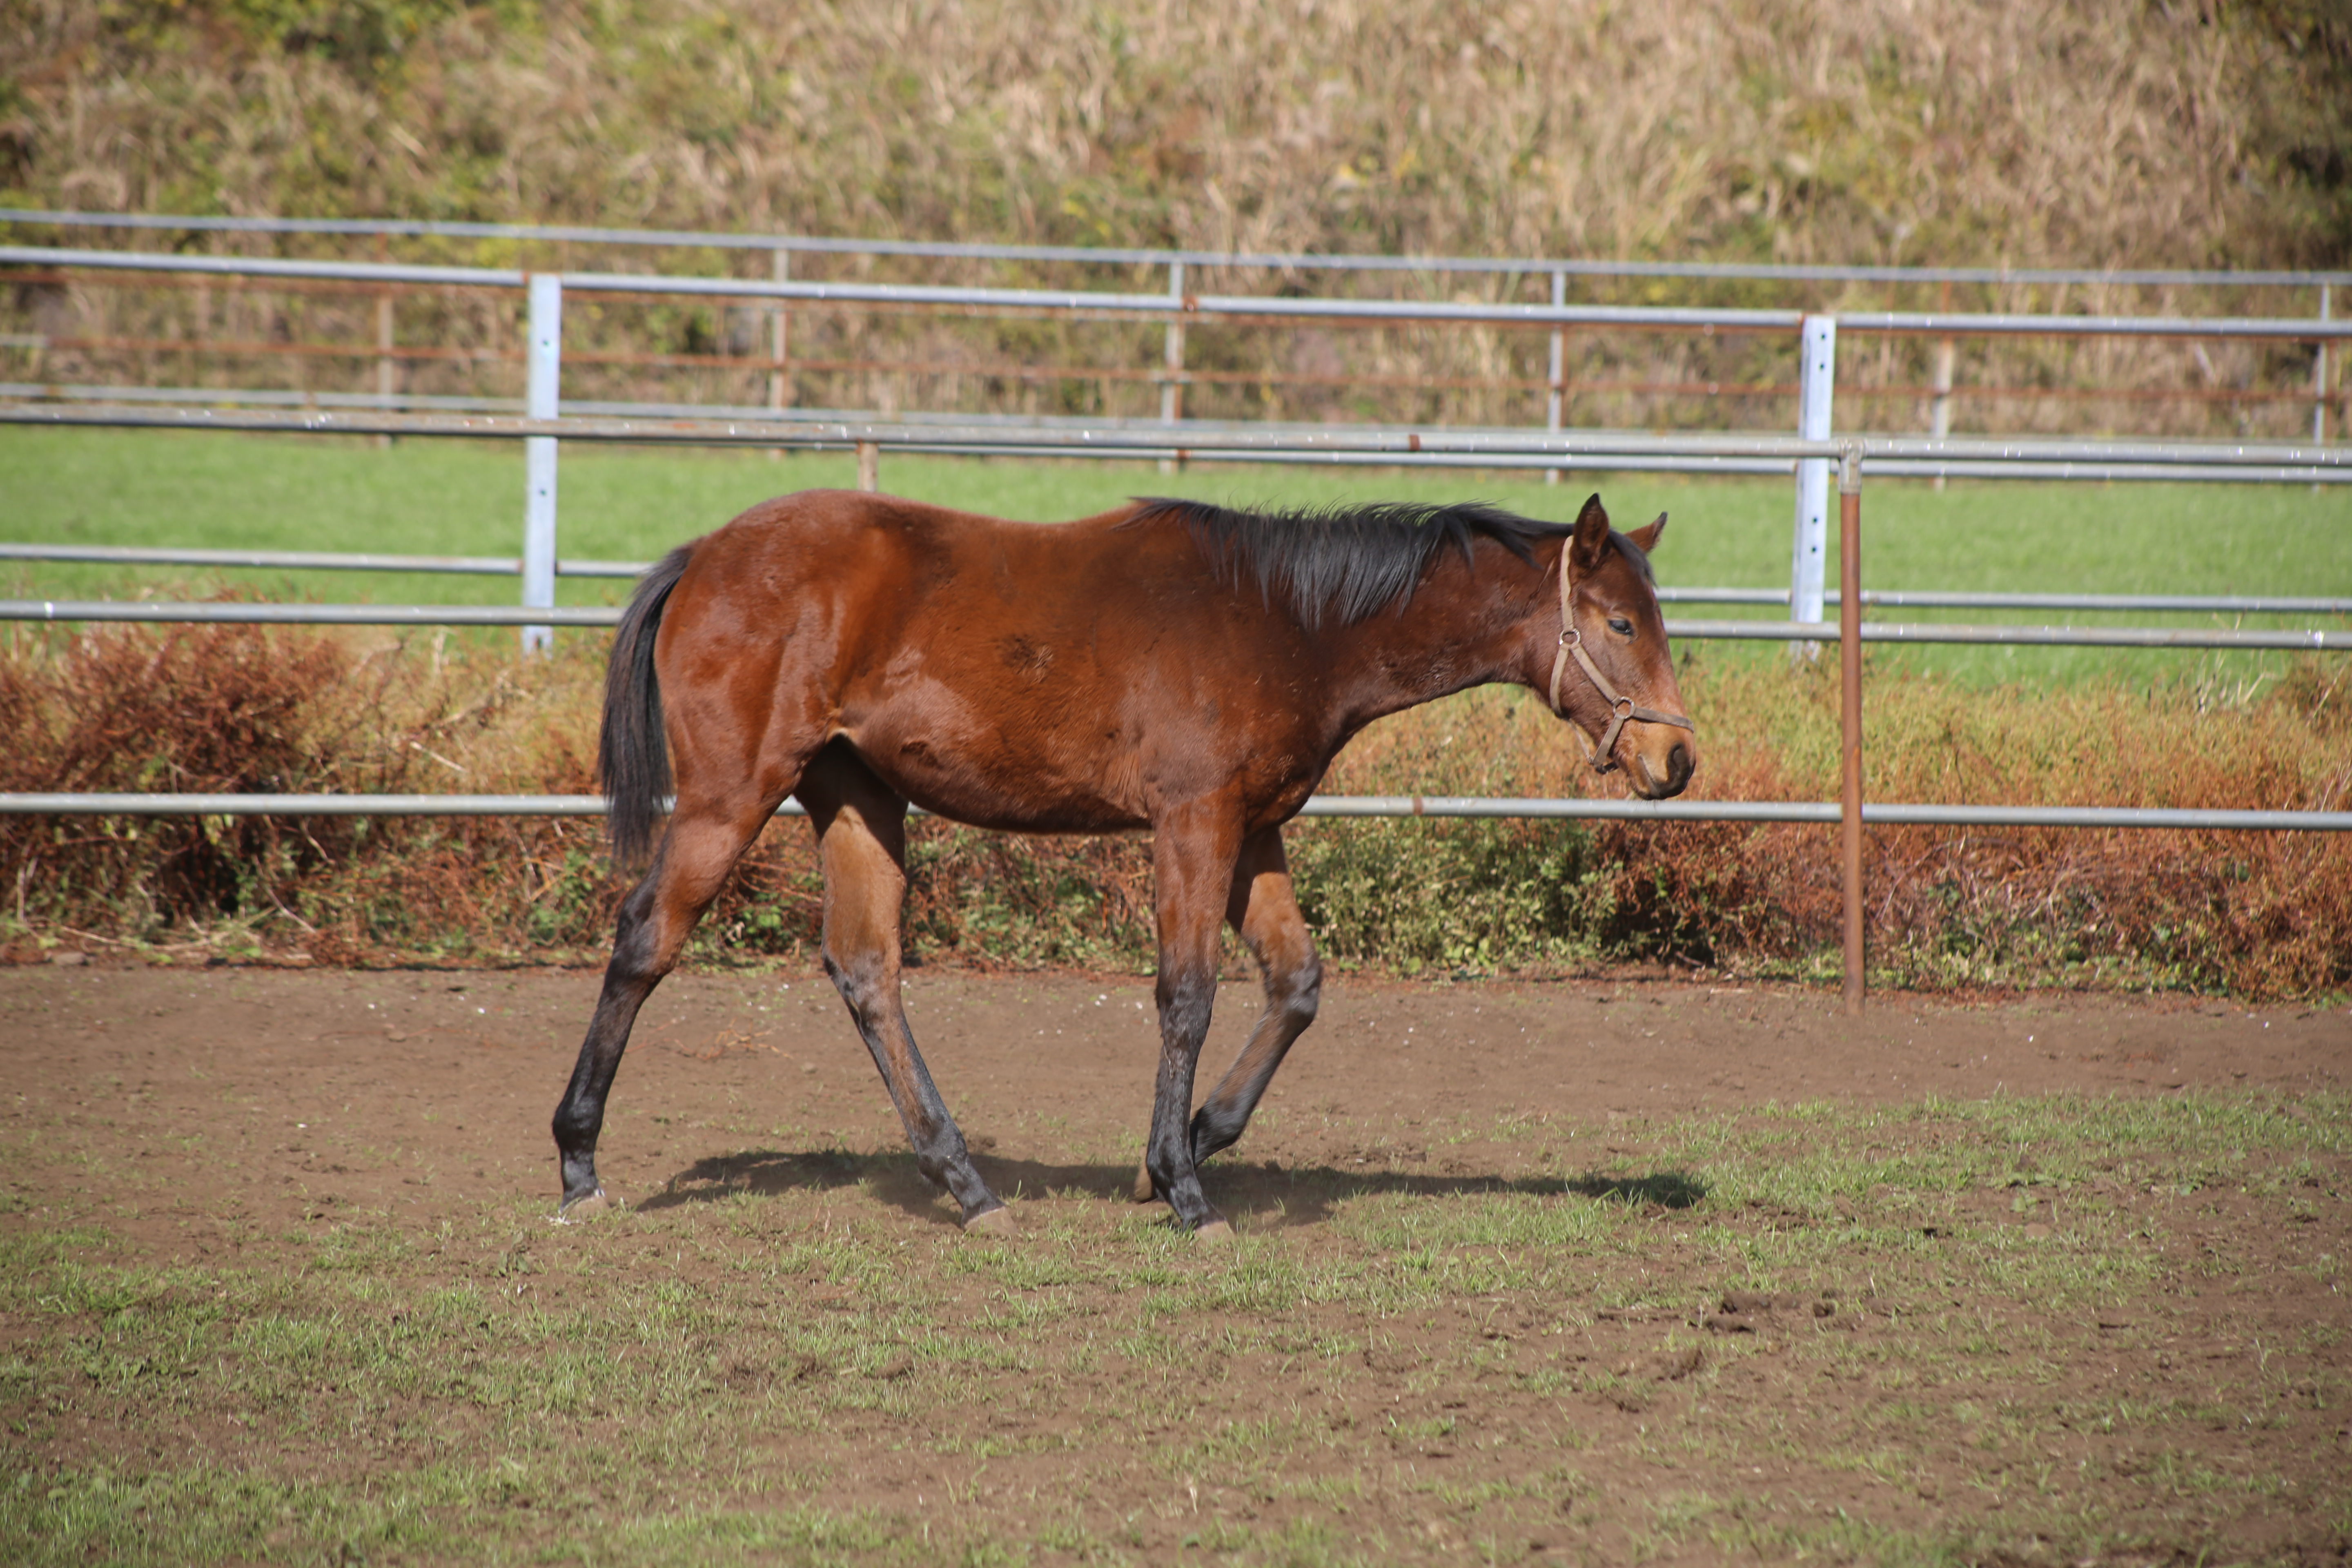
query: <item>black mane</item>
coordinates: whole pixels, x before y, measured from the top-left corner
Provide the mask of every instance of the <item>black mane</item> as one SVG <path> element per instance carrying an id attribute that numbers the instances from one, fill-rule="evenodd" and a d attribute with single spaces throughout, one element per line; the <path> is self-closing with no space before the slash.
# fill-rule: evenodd
<path id="1" fill-rule="evenodd" d="M 1202 501 L 1138 497 L 1139 510 L 1121 526 L 1136 526 L 1171 516 L 1183 522 L 1214 571 L 1236 588 L 1253 580 L 1268 605 L 1285 602 L 1303 627 L 1313 632 L 1330 616 L 1343 626 L 1359 622 L 1412 594 L 1437 552 L 1451 544 L 1469 563 L 1475 537 L 1486 536 L 1532 564 L 1531 541 L 1566 536 L 1573 525 L 1528 519 L 1484 502 L 1444 504 L 1391 502 L 1266 512 L 1236 510 Z M 1622 546 L 1638 558 L 1640 552 L 1624 540 Z"/>

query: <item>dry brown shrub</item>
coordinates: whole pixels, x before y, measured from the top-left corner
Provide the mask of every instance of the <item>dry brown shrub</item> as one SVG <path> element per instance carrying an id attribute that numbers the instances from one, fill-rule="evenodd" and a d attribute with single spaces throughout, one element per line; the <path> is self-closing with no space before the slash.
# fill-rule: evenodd
<path id="1" fill-rule="evenodd" d="M 161 628 L 91 627 L 50 654 L 36 637 L 16 637 L 0 666 L 0 709 L 7 723 L 0 785 L 11 791 L 273 793 L 345 787 L 335 775 L 352 766 L 350 721 L 366 702 L 331 701 L 357 673 L 344 647 L 323 639 L 276 639 L 257 626 L 178 626 Z M 258 818 L 10 818 L 0 822 L 0 845 L 20 912 L 31 907 L 124 904 L 135 920 L 165 923 L 239 912 L 272 892 L 276 880 L 324 864 L 348 849 L 348 824 Z"/>
<path id="2" fill-rule="evenodd" d="M 2352 847 L 2334 834 L 1877 826 L 1865 833 L 1865 888 L 1874 965 L 1899 982 L 1930 985 L 2082 981 L 2221 988 L 2250 994 L 2311 994 L 2352 984 Z M 2352 775 L 2332 707 L 2309 694 L 2334 690 L 2315 660 L 2270 700 L 2220 708 L 2192 681 L 2137 693 L 2109 686 L 2039 692 L 1982 691 L 1897 673 L 1874 675 L 1866 693 L 1866 788 L 1870 798 L 1919 802 L 2341 810 Z M 1826 962 L 1843 909 L 1832 827 L 1622 825 L 1601 830 L 1602 860 L 1613 868 L 1618 951 L 1730 967 Z M 1834 799 L 1835 672 L 1748 668 L 1687 686 L 1711 749 L 1696 793 L 1723 799 Z"/>

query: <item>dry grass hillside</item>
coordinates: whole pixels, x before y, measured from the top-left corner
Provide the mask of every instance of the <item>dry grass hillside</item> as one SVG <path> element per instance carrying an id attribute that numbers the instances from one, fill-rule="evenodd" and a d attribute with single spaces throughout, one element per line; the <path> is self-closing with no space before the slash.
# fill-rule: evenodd
<path id="1" fill-rule="evenodd" d="M 415 0 L 0 0 L 0 202 L 85 208 L 476 219 L 1196 248 L 1839 262 L 2270 268 L 2352 263 L 2352 17 L 2339 0 L 1819 3 L 1292 0 L 1245 5 L 801 5 L 781 0 L 612 0 L 594 5 Z M 86 279 L 75 289 L 28 281 L 0 305 L 0 330 L 45 343 L 16 379 L 372 387 L 375 299 L 278 289 L 209 295 Z M 1139 415 L 1158 410 L 1156 326 L 924 320 L 834 308 L 798 314 L 787 399 L 806 405 Z M 1189 344 L 1187 412 L 1207 416 L 1523 423 L 1544 416 L 1546 333 L 1203 324 Z M 2304 344 L 1976 341 L 1961 344 L 1959 428 L 2286 436 L 2309 427 L 2312 351 Z M 1778 426 L 1785 423 L 1794 361 L 1782 340 L 1573 334 L 1566 366 L 1570 425 Z M 683 301 L 616 305 L 568 324 L 572 395 L 699 402 L 768 401 L 766 327 L 754 312 Z M 1578 298 L 2025 309 L 2311 310 L 2310 292 L 1973 287 L 1931 298 L 1922 288 L 1592 282 Z M 397 303 L 409 391 L 512 396 L 520 375 L 512 299 L 415 292 Z M 1914 429 L 1925 422 L 1931 343 L 1882 339 L 1841 375 L 1842 424 Z M 1543 296 L 1541 275 L 1300 279 L 1309 288 Z M 756 255 L 674 252 L 629 261 L 675 270 L 763 267 Z M 999 268 L 994 280 L 1100 286 L 1099 268 Z M 1192 286 L 1258 293 L 1291 281 L 1212 268 Z M 496 245 L 409 245 L 415 258 L 512 262 Z M 866 263 L 803 254 L 795 275 L 822 278 Z M 972 268 L 893 263 L 887 276 L 971 278 Z M 146 243 L 337 247 L 190 235 Z M 270 345 L 169 360 L 188 341 Z"/>
<path id="2" fill-rule="evenodd" d="M 2347 145 L 2352 106 L 2352 22 L 2337 1 L 2011 0 L 1676 0 L 1637 5 L 1605 0 L 1298 0 L 1245 5 L 809 4 L 778 0 L 612 0 L 594 5 L 412 0 L 5 0 L 0 35 L 0 190 L 10 202 L 157 210 L 420 216 L 1225 247 L 2071 265 L 2345 264 L 2352 250 Z"/>

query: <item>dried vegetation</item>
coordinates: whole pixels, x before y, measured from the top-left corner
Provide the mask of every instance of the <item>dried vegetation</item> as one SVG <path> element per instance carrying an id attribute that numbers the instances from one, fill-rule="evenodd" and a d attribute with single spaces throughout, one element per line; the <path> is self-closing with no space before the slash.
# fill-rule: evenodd
<path id="1" fill-rule="evenodd" d="M 2352 261 L 2352 26 L 2326 3 L 1819 4 L 1308 0 L 1237 6 L 840 5 L 675 0 L 524 7 L 509 0 L 58 0 L 8 5 L 0 35 L 0 197 L 13 204 L 173 211 L 417 216 L 1205 248 L 2037 266 L 2342 266 Z M 492 656 L 250 630 L 105 631 L 11 642 L 0 662 L 1 788 L 585 790 L 596 657 L 583 648 L 525 671 Z M 578 820 L 8 819 L 0 860 L 18 931 L 50 941 L 298 946 L 322 960 L 376 952 L 593 952 L 613 900 L 593 824 Z M 1339 959 L 1459 970 L 1633 958 L 1803 972 L 1831 936 L 1835 889 L 1820 832 L 1790 828 L 1361 824 L 1302 827 L 1296 848 L 1326 948 Z M 2084 977 L 2288 993 L 2343 986 L 2352 948 L 2347 850 L 2335 837 L 1899 830 L 1874 834 L 1873 916 L 1885 969 L 1927 984 Z M 2148 698 L 2092 689 L 1990 707 L 1918 679 L 1873 682 L 1874 794 L 1888 798 L 2327 806 L 2344 796 L 2341 671 L 2315 664 L 2262 703 L 2188 682 Z M 788 394 L 805 404 L 1139 413 L 1156 405 L 1157 327 L 799 312 Z M 1201 329 L 1189 346 L 1194 414 L 1525 421 L 1541 417 L 1542 334 Z M 2307 427 L 2308 350 L 2093 344 L 1966 349 L 1960 426 L 2285 431 Z M 936 825 L 918 830 L 909 926 L 917 944 L 1006 963 L 1140 963 L 1148 942 L 1145 857 L 1135 842 L 1003 840 Z M 29 281 L 0 307 L 6 329 L 89 340 L 38 362 L 41 375 L 234 379 L 287 367 L 100 343 L 105 337 L 373 342 L 373 300 L 283 289 L 112 290 Z M 1573 341 L 1571 423 L 1784 423 L 1787 344 L 1729 338 Z M 1587 786 L 1538 715 L 1491 694 L 1390 724 L 1345 759 L 1333 788 L 1575 794 Z M 567 388 L 575 395 L 764 398 L 758 319 L 661 302 L 575 315 Z M 1750 727 L 1711 744 L 1706 787 L 1717 795 L 1828 795 L 1833 688 L 1700 666 L 1695 700 Z M 424 292 L 399 300 L 399 331 L 414 391 L 513 390 L 519 379 L 511 300 Z M 813 939 L 818 894 L 800 827 L 766 839 L 708 928 L 734 952 L 787 952 Z M 1927 344 L 1885 341 L 1841 368 L 1841 424 L 1917 425 Z M 2192 291 L 1981 288 L 1948 302 L 2051 310 L 2212 307 Z M 1610 298 L 1754 302 L 1754 287 L 1633 282 Z M 372 361 L 296 357 L 303 385 L 372 384 Z M 764 266 L 764 259 L 677 251 L 630 262 L 684 269 Z M 418 258 L 514 261 L 508 244 L 430 242 Z M 1539 295 L 1545 279 L 1499 277 L 1435 285 Z M 1938 304 L 1853 287 L 1818 303 Z M 1127 365 L 1129 377 L 1055 378 L 1039 365 Z M 1077 278 L 1038 266 L 1002 269 L 1004 282 Z M 1427 290 L 1429 279 L 1391 276 L 1345 286 Z M 799 276 L 868 264 L 803 255 Z M 595 351 L 666 354 L 599 367 Z"/>
<path id="2" fill-rule="evenodd" d="M 588 792 L 601 649 L 589 641 L 523 666 L 504 653 L 246 627 L 102 628 L 53 643 L 20 636 L 0 656 L 0 790 Z M 125 948 L 166 957 L 264 952 L 343 963 L 426 956 L 477 962 L 600 958 L 619 888 L 608 879 L 598 823 L 582 818 L 17 818 L 0 819 L 0 859 L 17 947 Z M 1407 973 L 1559 972 L 1629 960 L 1724 973 L 1832 973 L 1839 900 L 1829 833 L 1821 827 L 1421 822 L 1302 823 L 1291 836 L 1303 900 L 1330 959 Z M 1897 828 L 1869 836 L 1874 966 L 1886 981 L 1935 987 L 2064 983 L 2312 995 L 2352 984 L 2352 849 L 2336 836 Z M 1898 673 L 1873 677 L 1872 791 L 1881 799 L 2341 809 L 2351 786 L 2339 664 L 2311 663 L 2261 701 L 2190 680 L 2147 695 L 2094 686 L 2006 702 Z M 910 853 L 909 945 L 919 954 L 982 965 L 1150 967 L 1149 847 L 1139 838 L 1021 839 L 920 820 Z M 1572 795 L 1601 791 L 1537 700 L 1493 688 L 1383 722 L 1344 756 L 1327 787 L 1339 793 Z M 1707 744 L 1704 792 L 1720 799 L 1834 797 L 1835 675 L 1691 660 L 1684 685 Z M 818 938 L 821 885 L 804 825 L 781 821 L 755 847 L 702 930 L 703 956 L 738 961 L 809 953 Z"/>

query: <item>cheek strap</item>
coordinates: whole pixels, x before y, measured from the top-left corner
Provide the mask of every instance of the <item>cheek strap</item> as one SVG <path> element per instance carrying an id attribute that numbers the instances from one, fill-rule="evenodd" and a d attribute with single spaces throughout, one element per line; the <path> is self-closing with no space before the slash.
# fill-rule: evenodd
<path id="1" fill-rule="evenodd" d="M 1637 705 L 1614 689 L 1583 646 L 1580 632 L 1573 626 L 1569 566 L 1574 541 L 1564 541 L 1560 558 L 1559 590 L 1562 627 L 1550 680 L 1549 700 L 1555 713 L 1565 720 L 1569 716 L 1561 704 L 1561 681 L 1571 655 L 1612 710 L 1611 721 L 1593 748 L 1590 761 L 1596 773 L 1605 774 L 1617 769 L 1612 753 L 1623 726 L 1630 721 L 1664 724 L 1695 731 L 1695 726 L 1688 718 Z"/>

